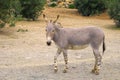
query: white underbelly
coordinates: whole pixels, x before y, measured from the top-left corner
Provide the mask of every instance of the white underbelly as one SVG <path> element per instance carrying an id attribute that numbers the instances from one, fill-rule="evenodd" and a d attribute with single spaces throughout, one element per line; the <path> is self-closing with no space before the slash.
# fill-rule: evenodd
<path id="1" fill-rule="evenodd" d="M 89 46 L 87 45 L 71 45 L 67 48 L 69 49 L 76 50 L 83 49 Z"/>

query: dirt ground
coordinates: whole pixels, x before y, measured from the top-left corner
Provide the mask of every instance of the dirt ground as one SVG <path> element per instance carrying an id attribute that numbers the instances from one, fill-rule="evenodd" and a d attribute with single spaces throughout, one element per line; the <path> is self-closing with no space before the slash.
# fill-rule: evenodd
<path id="1" fill-rule="evenodd" d="M 54 73 L 53 60 L 53 58 L 56 52 L 56 47 L 53 43 L 50 47 L 46 45 L 45 28 L 46 23 L 44 21 L 42 17 L 43 16 L 40 16 L 39 21 L 34 21 L 36 22 L 30 21 L 22 21 L 17 23 L 16 27 L 6 27 L 2 29 L 0 29 L 0 80 L 120 80 L 120 29 L 115 28 L 113 20 L 109 19 L 108 15 L 106 13 L 92 17 L 84 17 L 80 16 L 77 12 L 78 11 L 74 9 L 52 8 L 48 8 L 44 10 L 44 12 L 48 17 L 50 19 L 55 19 L 56 15 L 60 13 L 60 17 L 59 21 L 63 26 L 64 27 L 82 27 L 80 28 L 87 26 L 96 26 L 100 27 L 105 33 L 106 37 L 105 43 L 106 41 L 106 47 L 107 49 L 103 57 L 102 65 L 100 73 L 100 75 L 95 75 L 91 73 L 91 71 L 94 65 L 94 57 L 92 51 L 93 50 L 89 47 L 85 49 L 81 50 L 70 50 L 68 51 L 69 67 L 68 73 L 62 73 L 62 71 L 64 67 L 64 63 L 63 56 L 61 55 L 59 56 L 58 61 L 58 69 L 59 69 L 57 73 Z M 19 28 L 20 29 L 29 30 L 26 32 L 17 32 Z M 102 48 L 99 49 L 102 51 Z"/>

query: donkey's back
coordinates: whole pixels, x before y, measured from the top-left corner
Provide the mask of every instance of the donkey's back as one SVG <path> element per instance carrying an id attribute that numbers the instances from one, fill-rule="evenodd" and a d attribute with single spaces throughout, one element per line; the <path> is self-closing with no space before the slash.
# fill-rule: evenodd
<path id="1" fill-rule="evenodd" d="M 103 40 L 104 40 L 104 35 L 103 31 L 99 28 L 95 27 L 87 27 L 83 28 L 65 28 L 61 29 L 64 31 L 60 34 L 63 34 L 64 38 L 67 38 L 63 40 L 68 40 L 68 46 L 67 44 L 68 48 L 72 49 L 73 47 L 73 49 L 76 48 L 81 47 L 81 45 L 83 49 L 83 47 L 87 47 L 85 46 L 89 44 L 94 48 L 98 48 Z"/>

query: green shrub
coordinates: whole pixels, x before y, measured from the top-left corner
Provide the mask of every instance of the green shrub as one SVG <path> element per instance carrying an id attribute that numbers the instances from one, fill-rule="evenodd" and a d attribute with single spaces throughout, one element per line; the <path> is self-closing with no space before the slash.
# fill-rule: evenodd
<path id="1" fill-rule="evenodd" d="M 75 7 L 79 10 L 77 11 L 82 14 L 84 16 L 88 16 L 102 13 L 103 12 L 107 9 L 106 8 L 104 0 L 75 0 L 74 5 L 75 3 Z"/>
<path id="2" fill-rule="evenodd" d="M 57 2 L 59 0 L 51 0 L 51 2 Z"/>
<path id="3" fill-rule="evenodd" d="M 75 8 L 75 5 L 74 4 L 70 4 L 69 3 L 68 8 L 73 9 Z"/>
<path id="4" fill-rule="evenodd" d="M 3 28 L 5 25 L 5 23 L 0 23 L 0 28 Z"/>
<path id="5" fill-rule="evenodd" d="M 23 29 L 21 28 L 16 31 L 18 32 L 28 32 L 28 29 Z"/>
<path id="6" fill-rule="evenodd" d="M 50 2 L 52 3 L 48 5 L 51 7 L 56 7 L 57 5 L 57 3 L 55 2 Z"/>
<path id="7" fill-rule="evenodd" d="M 113 20 L 114 18 L 115 24 L 116 22 L 117 27 L 120 27 L 120 0 L 109 0 L 108 5 L 109 3 L 108 8 L 108 13 Z"/>
<path id="8" fill-rule="evenodd" d="M 1 28 L 5 26 L 6 22 L 7 23 L 11 26 L 15 26 L 15 21 L 16 23 L 17 18 L 20 14 L 21 10 L 22 10 L 21 5 L 19 1 L 20 0 L 0 0 L 0 26 Z"/>
<path id="9" fill-rule="evenodd" d="M 20 0 L 22 7 L 23 8 L 21 12 L 22 16 L 28 19 L 37 20 L 38 16 L 43 12 L 41 11 L 45 8 L 43 8 L 46 1 L 47 0 Z"/>
<path id="10" fill-rule="evenodd" d="M 47 1 L 45 0 L 0 0 L 0 28 L 3 28 L 4 27 L 6 23 L 10 25 L 8 26 L 15 26 L 15 22 L 18 20 L 22 20 L 24 18 L 35 20 L 38 18 L 39 14 L 41 14 L 45 3 Z"/>

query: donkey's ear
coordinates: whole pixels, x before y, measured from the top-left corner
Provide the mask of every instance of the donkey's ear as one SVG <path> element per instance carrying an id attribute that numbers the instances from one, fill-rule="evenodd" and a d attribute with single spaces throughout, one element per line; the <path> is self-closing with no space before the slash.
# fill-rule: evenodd
<path id="1" fill-rule="evenodd" d="M 58 14 L 57 17 L 55 21 L 52 22 L 56 23 L 60 16 Z"/>
<path id="2" fill-rule="evenodd" d="M 47 23 L 48 21 L 48 20 L 45 15 L 46 14 L 43 14 L 43 18 L 44 18 Z"/>

